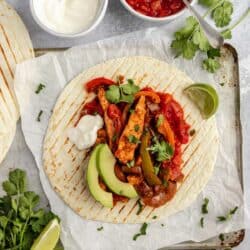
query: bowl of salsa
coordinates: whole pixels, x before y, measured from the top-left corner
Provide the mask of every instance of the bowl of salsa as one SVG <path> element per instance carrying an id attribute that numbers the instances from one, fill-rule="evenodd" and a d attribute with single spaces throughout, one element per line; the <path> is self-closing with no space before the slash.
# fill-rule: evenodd
<path id="1" fill-rule="evenodd" d="M 124 7 L 128 10 L 134 15 L 142 19 L 150 21 L 159 22 L 167 22 L 176 18 L 182 14 L 186 8 L 186 7 L 182 0 L 120 0 Z M 191 0 L 189 1 L 192 2 Z"/>

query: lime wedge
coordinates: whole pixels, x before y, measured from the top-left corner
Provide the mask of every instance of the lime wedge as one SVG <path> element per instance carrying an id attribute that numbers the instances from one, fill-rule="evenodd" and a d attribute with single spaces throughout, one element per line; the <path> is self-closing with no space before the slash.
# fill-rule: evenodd
<path id="1" fill-rule="evenodd" d="M 191 85 L 184 89 L 184 91 L 195 104 L 196 104 L 200 111 L 203 118 L 206 119 L 210 118 L 213 114 L 214 115 L 218 108 L 219 103 L 219 99 L 218 95 L 216 91 L 211 85 L 207 84 L 200 83 L 196 83 Z"/>
<path id="2" fill-rule="evenodd" d="M 46 225 L 46 226 L 35 241 L 34 242 L 31 248 L 31 250 L 53 250 L 55 247 L 59 239 L 60 233 L 60 226 L 57 219 L 56 218 L 52 220 Z"/>

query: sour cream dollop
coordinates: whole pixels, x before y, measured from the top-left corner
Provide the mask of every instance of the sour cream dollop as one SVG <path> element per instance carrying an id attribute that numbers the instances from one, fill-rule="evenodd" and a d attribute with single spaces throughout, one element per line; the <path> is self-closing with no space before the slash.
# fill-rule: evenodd
<path id="1" fill-rule="evenodd" d="M 96 116 L 90 115 L 86 115 L 81 118 L 76 127 L 68 129 L 68 137 L 71 142 L 76 145 L 76 146 L 79 150 L 83 150 L 89 148 L 94 145 L 97 138 L 97 131 L 101 128 L 103 127 L 103 120 L 101 116 L 99 115 L 94 115 Z"/>
<path id="2" fill-rule="evenodd" d="M 99 1 L 101 0 L 33 0 L 33 4 L 35 12 L 40 22 L 50 29 L 56 32 L 66 34 L 73 34 L 81 32 L 87 29 L 93 22 L 97 14 L 99 6 L 100 6 Z"/>

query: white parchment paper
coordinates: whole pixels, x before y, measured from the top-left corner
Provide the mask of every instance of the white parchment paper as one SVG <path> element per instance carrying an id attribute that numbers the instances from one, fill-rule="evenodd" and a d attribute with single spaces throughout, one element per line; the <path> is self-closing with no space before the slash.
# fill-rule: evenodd
<path id="1" fill-rule="evenodd" d="M 235 121 L 232 111 L 234 100 L 230 99 L 231 91 L 228 86 L 222 87 L 216 84 L 221 100 L 221 105 L 217 117 L 218 127 L 221 140 L 221 144 L 213 176 L 204 190 L 193 205 L 187 209 L 160 222 L 156 222 L 149 225 L 146 236 L 141 237 L 136 241 L 132 240 L 133 235 L 139 231 L 140 225 L 117 225 L 84 220 L 67 207 L 51 187 L 42 167 L 42 145 L 51 112 L 58 96 L 65 85 L 78 74 L 85 69 L 105 60 L 117 57 L 133 55 L 141 55 L 152 56 L 174 64 L 184 71 L 196 81 L 214 83 L 213 76 L 201 70 L 200 65 L 201 58 L 197 57 L 192 61 L 184 61 L 180 59 L 175 59 L 169 48 L 170 42 L 164 30 L 154 29 L 149 30 L 130 34 L 74 48 L 62 53 L 50 54 L 25 62 L 17 67 L 15 79 L 15 88 L 20 107 L 22 128 L 27 144 L 34 156 L 40 175 L 42 185 L 50 203 L 52 210 L 60 216 L 62 221 L 62 231 L 61 238 L 66 249 L 74 250 L 85 249 L 155 249 L 187 240 L 200 241 L 222 233 L 240 229 L 244 227 L 244 220 L 243 197 L 237 169 L 238 162 L 236 148 Z M 199 225 L 201 205 L 204 197 L 209 197 L 209 212 L 205 217 L 205 225 L 203 230 Z M 240 207 L 231 221 L 224 223 L 216 223 L 216 216 L 223 215 L 236 206 Z M 39 83 L 46 83 L 46 87 L 38 96 L 34 93 Z M 40 122 L 37 122 L 36 118 L 40 110 L 44 110 Z M 104 231 L 97 231 L 98 226 L 104 226 Z M 164 222 L 164 227 L 160 226 Z"/>

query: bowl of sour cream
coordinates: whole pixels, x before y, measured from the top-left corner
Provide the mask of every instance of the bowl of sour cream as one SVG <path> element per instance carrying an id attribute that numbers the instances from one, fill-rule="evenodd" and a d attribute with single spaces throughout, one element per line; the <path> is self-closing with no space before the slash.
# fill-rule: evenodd
<path id="1" fill-rule="evenodd" d="M 103 18 L 106 12 L 108 4 L 108 0 L 30 0 L 30 7 L 33 17 L 39 26 L 46 31 L 51 34 L 62 37 L 76 37 L 85 35 L 95 29 L 99 25 Z"/>

